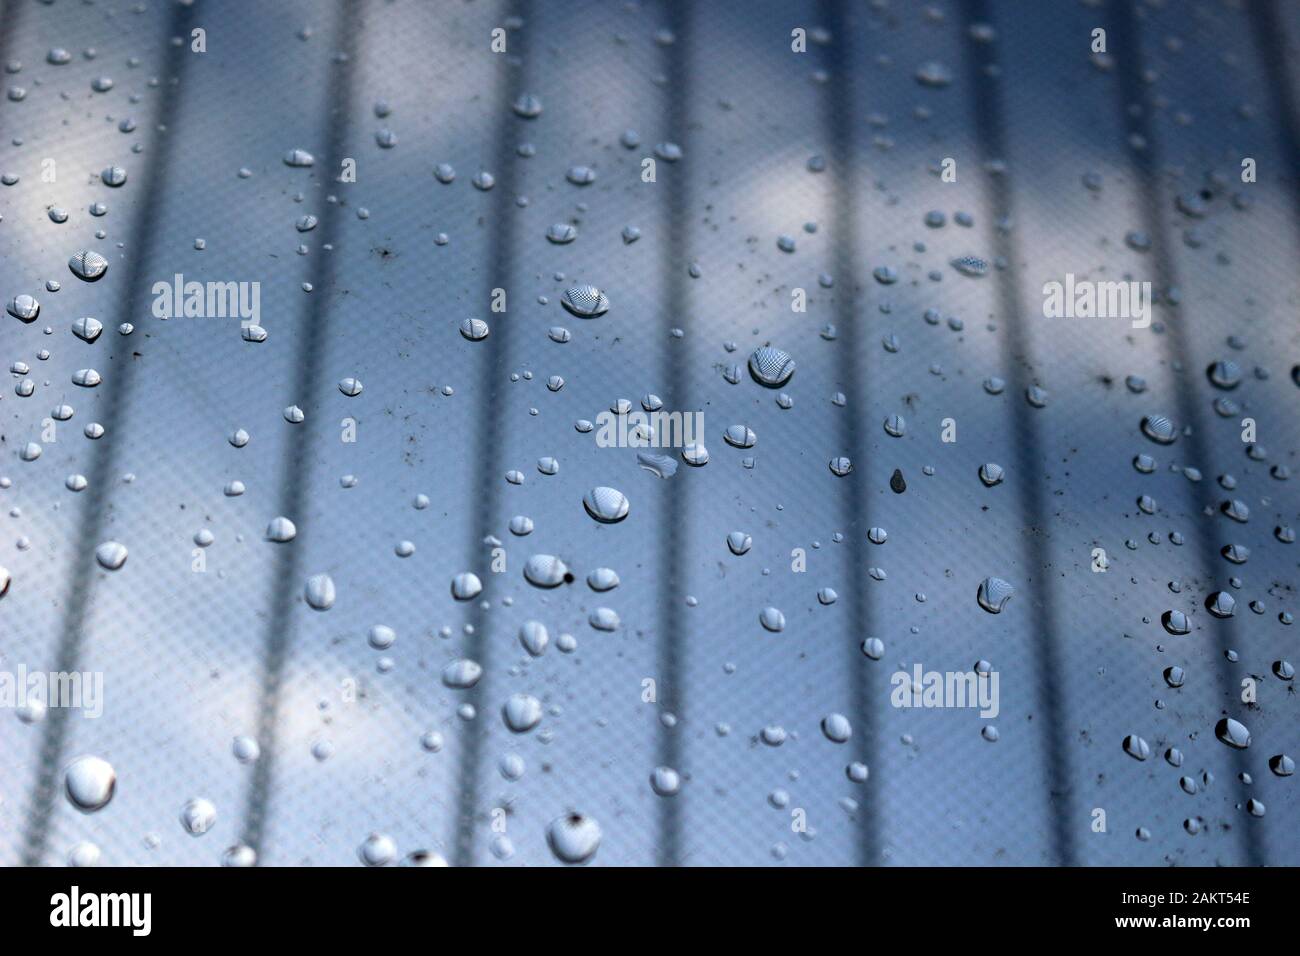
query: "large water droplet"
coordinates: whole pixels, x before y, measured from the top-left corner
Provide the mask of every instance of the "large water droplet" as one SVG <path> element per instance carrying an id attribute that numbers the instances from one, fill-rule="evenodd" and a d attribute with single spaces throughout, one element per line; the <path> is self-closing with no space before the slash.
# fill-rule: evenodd
<path id="1" fill-rule="evenodd" d="M 1216 737 L 1225 744 L 1236 749 L 1245 749 L 1249 747 L 1251 742 L 1251 734 L 1244 725 L 1232 718 L 1221 718 L 1217 724 L 1215 730 Z"/>
<path id="2" fill-rule="evenodd" d="M 321 573 L 309 577 L 306 583 L 304 592 L 307 603 L 314 609 L 320 611 L 329 610 L 335 602 L 336 596 L 336 589 L 331 577 L 327 574 Z"/>
<path id="3" fill-rule="evenodd" d="M 90 813 L 101 809 L 109 803 L 115 791 L 116 777 L 114 769 L 107 761 L 95 756 L 81 756 L 71 761 L 65 772 L 65 784 L 67 796 L 74 806 L 83 812 Z"/>
<path id="4" fill-rule="evenodd" d="M 121 568 L 127 559 L 128 553 L 126 546 L 118 542 L 110 540 L 102 543 L 97 547 L 95 554 L 97 562 L 106 570 L 115 571 Z"/>
<path id="5" fill-rule="evenodd" d="M 534 696 L 517 692 L 508 698 L 502 710 L 503 718 L 508 728 L 515 733 L 525 733 L 535 728 L 542 718 L 543 714 L 543 708 L 541 702 Z"/>
<path id="6" fill-rule="evenodd" d="M 570 575 L 569 570 L 564 561 L 554 555 L 544 554 L 534 554 L 525 562 L 524 573 L 525 579 L 535 586 L 543 588 L 552 588 L 564 583 Z"/>
<path id="7" fill-rule="evenodd" d="M 95 282 L 105 274 L 108 268 L 108 260 L 97 252 L 86 250 L 77 253 L 69 259 L 68 264 L 71 271 L 78 277 L 88 282 Z"/>
<path id="8" fill-rule="evenodd" d="M 789 354 L 780 349 L 768 346 L 764 346 L 755 350 L 750 357 L 748 366 L 752 376 L 758 383 L 770 388 L 776 388 L 785 384 L 791 377 L 795 369 L 795 364 Z"/>
<path id="9" fill-rule="evenodd" d="M 596 520 L 603 523 L 617 523 L 627 517 L 630 507 L 628 500 L 622 492 L 610 487 L 600 486 L 590 490 L 583 498 L 583 504 L 589 515 Z"/>
<path id="10" fill-rule="evenodd" d="M 482 584 L 478 576 L 471 572 L 462 572 L 453 578 L 451 584 L 451 593 L 456 600 L 465 601 L 474 599 L 482 590 Z"/>
<path id="11" fill-rule="evenodd" d="M 980 606 L 988 612 L 993 614 L 1000 613 L 1014 594 L 1014 587 L 1006 581 L 996 577 L 987 577 L 980 584 L 977 590 L 977 599 Z"/>
<path id="12" fill-rule="evenodd" d="M 560 861 L 571 864 L 581 864 L 590 860 L 598 850 L 602 835 L 601 830 L 596 821 L 578 812 L 573 811 L 552 821 L 547 830 L 547 841 L 553 853 Z"/>
<path id="13" fill-rule="evenodd" d="M 602 315 L 609 310 L 610 304 L 608 297 L 600 290 L 592 285 L 580 285 L 567 289 L 561 299 L 562 305 L 571 313 L 582 318 L 594 318 Z"/>

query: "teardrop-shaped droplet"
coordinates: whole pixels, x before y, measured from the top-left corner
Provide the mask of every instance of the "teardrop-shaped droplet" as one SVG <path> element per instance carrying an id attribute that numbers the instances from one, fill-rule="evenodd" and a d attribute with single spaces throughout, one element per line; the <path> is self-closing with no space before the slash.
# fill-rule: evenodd
<path id="1" fill-rule="evenodd" d="M 92 317 L 81 317 L 73 321 L 72 330 L 74 335 L 86 342 L 94 343 L 102 332 L 103 327 L 99 320 Z"/>
<path id="2" fill-rule="evenodd" d="M 1123 747 L 1124 751 L 1134 758 L 1140 761 L 1144 761 L 1148 759 L 1150 755 L 1150 748 L 1147 742 L 1139 736 L 1130 734 L 1123 739 Z"/>
<path id="3" fill-rule="evenodd" d="M 128 552 L 126 546 L 118 542 L 109 540 L 102 543 L 97 547 L 95 554 L 97 562 L 106 570 L 115 571 L 120 569 L 127 560 Z"/>
<path id="4" fill-rule="evenodd" d="M 531 656 L 537 657 L 544 653 L 550 641 L 548 629 L 539 621 L 531 620 L 525 622 L 520 628 L 518 636 L 521 644 Z"/>
<path id="5" fill-rule="evenodd" d="M 1244 725 L 1232 718 L 1221 718 L 1215 728 L 1216 737 L 1225 744 L 1236 749 L 1245 749 L 1249 747 L 1252 739 L 1249 731 Z"/>

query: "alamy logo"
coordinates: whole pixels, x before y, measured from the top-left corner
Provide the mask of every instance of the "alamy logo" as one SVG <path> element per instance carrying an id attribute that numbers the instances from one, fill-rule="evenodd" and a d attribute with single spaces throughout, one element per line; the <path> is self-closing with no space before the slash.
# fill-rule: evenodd
<path id="1" fill-rule="evenodd" d="M 704 429 L 703 412 L 686 413 L 657 411 L 644 412 L 634 410 L 624 414 L 604 410 L 597 417 L 596 444 L 600 447 L 662 448 L 669 447 L 681 448 L 703 441 Z"/>
<path id="2" fill-rule="evenodd" d="M 1066 273 L 1065 282 L 1050 281 L 1043 286 L 1043 315 L 1048 318 L 1119 318 L 1132 319 L 1132 328 L 1147 328 L 1151 322 L 1152 291 L 1150 282 L 1124 281 L 1096 282 L 1088 280 L 1076 280 L 1073 273 Z"/>
<path id="3" fill-rule="evenodd" d="M 103 672 L 28 672 L 25 665 L 20 665 L 17 671 L 0 671 L 0 707 L 17 708 L 38 712 L 50 707 L 82 710 L 85 717 L 96 718 L 103 714 Z"/>
<path id="4" fill-rule="evenodd" d="M 1000 711 L 999 692 L 999 675 L 997 671 L 989 670 L 955 672 L 923 671 L 921 664 L 915 664 L 912 673 L 897 670 L 890 679 L 893 689 L 890 696 L 891 704 L 897 708 L 979 708 L 980 716 L 986 719 L 996 718 Z"/>
<path id="5" fill-rule="evenodd" d="M 162 319 L 181 317 L 214 318 L 239 317 L 243 327 L 260 325 L 260 281 L 222 282 L 185 281 L 182 273 L 176 273 L 171 283 L 161 281 L 154 283 L 151 290 L 155 298 L 152 308 L 153 316 Z"/>
<path id="6" fill-rule="evenodd" d="M 50 925 L 56 927 L 131 927 L 134 936 L 148 936 L 151 931 L 151 893 L 93 893 L 81 894 L 78 886 L 73 885 L 68 893 L 58 893 L 51 897 Z"/>

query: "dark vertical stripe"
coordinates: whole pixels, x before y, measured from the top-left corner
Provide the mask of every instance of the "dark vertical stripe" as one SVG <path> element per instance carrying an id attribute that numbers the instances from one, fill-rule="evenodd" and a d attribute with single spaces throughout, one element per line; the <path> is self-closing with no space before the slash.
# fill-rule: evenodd
<path id="1" fill-rule="evenodd" d="M 1185 314 L 1166 301 L 1165 292 L 1178 284 L 1163 217 L 1160 171 L 1162 163 L 1142 76 L 1140 28 L 1130 2 L 1110 0 L 1107 39 L 1118 69 L 1119 106 L 1127 137 L 1140 136 L 1146 146 L 1139 150 L 1126 145 L 1141 187 L 1140 212 L 1152 245 L 1149 254 L 1154 265 L 1156 293 L 1166 308 L 1166 345 L 1176 372 L 1177 412 L 1181 425 L 1191 426 L 1191 433 L 1182 438 L 1188 458 L 1204 472 L 1212 468 L 1206 437 L 1206 422 L 1195 394 L 1191 350 L 1184 324 Z M 1209 588 L 1220 579 L 1220 559 L 1210 534 L 1198 523 L 1193 532 L 1198 563 L 1198 577 Z M 1266 865 L 1260 831 L 1265 822 L 1243 814 L 1238 829 L 1246 861 L 1251 865 Z M 1237 689 L 1230 669 L 1221 665 L 1215 669 L 1223 715 L 1228 715 L 1228 705 L 1237 703 Z M 1234 779 L 1231 783 L 1242 806 L 1251 794 L 1238 775 L 1253 769 L 1245 752 L 1233 751 Z M 1207 614 L 1203 618 L 1221 652 L 1230 649 L 1230 638 L 1226 625 Z M 1194 495 L 1190 512 L 1194 517 L 1201 508 Z"/>
<path id="2" fill-rule="evenodd" d="M 859 169 L 852 95 L 852 76 L 855 69 L 853 37 L 846 0 L 822 0 L 822 14 L 832 37 L 824 58 L 831 80 L 823 85 L 823 115 L 831 159 L 832 193 L 831 228 L 834 241 L 835 316 L 841 342 L 838 373 L 841 385 L 851 398 L 839 417 L 841 447 L 851 450 L 855 474 L 842 484 L 853 585 L 849 590 L 851 630 L 844 643 L 848 673 L 852 675 L 854 740 L 860 740 L 862 760 L 874 770 L 877 747 L 877 722 L 871 702 L 884 699 L 887 691 L 860 651 L 860 642 L 871 630 L 870 590 L 861 579 L 870 563 L 865 546 L 868 526 L 867 441 L 862 409 L 870 407 L 869 378 L 857 364 L 865 359 L 859 336 L 858 271 L 863 261 L 858 252 L 856 184 Z M 864 807 L 856 816 L 857 833 L 855 855 L 859 866 L 875 866 L 881 862 L 881 813 Z"/>
<path id="3" fill-rule="evenodd" d="M 1033 598 L 1032 607 L 1038 706 L 1045 717 L 1039 726 L 1045 777 L 1048 781 L 1050 848 L 1055 865 L 1076 864 L 1075 830 L 1086 822 L 1076 816 L 1072 790 L 1074 779 L 1060 705 L 1063 696 L 1055 620 L 1057 599 L 1048 548 L 1050 514 L 1044 499 L 1044 461 L 1034 411 L 1025 398 L 1026 389 L 1034 383 L 1032 357 L 1027 351 L 1030 341 L 1017 275 L 1022 263 L 1014 230 L 1000 228 L 997 221 L 989 223 L 992 247 L 1007 266 L 996 271 L 997 304 L 1011 352 L 1006 371 L 1013 393 L 1010 404 L 1015 443 L 1015 468 L 1022 481 L 1021 523 L 1028 533 L 1025 557 L 1032 576 L 1028 589 Z M 988 171 L 987 162 L 1006 158 L 1004 109 L 999 77 L 990 75 L 985 67 L 996 62 L 996 46 L 963 40 L 975 114 L 976 141 L 995 216 L 1014 221 L 1012 192 L 1006 173 Z M 987 0 L 972 0 L 963 6 L 963 33 L 968 37 L 971 25 L 993 21 Z M 979 51 L 988 51 L 987 59 L 978 55 Z"/>
<path id="4" fill-rule="evenodd" d="M 668 243 L 662 257 L 666 301 L 663 315 L 667 357 L 661 372 L 668 409 L 688 409 L 687 363 L 678 352 L 689 347 L 690 338 L 673 338 L 671 328 L 688 310 L 686 258 L 690 245 L 690 183 L 693 156 L 687 141 L 690 91 L 690 12 L 688 0 L 665 0 L 667 20 L 675 40 L 664 48 L 664 71 L 668 78 L 667 138 L 682 147 L 683 161 L 679 167 L 659 161 L 658 174 L 668 207 Z M 661 712 L 671 712 L 679 718 L 675 727 L 658 726 L 657 764 L 681 771 L 681 719 L 685 709 L 681 642 L 682 560 L 688 546 L 685 536 L 688 511 L 687 495 L 691 474 L 681 473 L 658 489 L 663 532 L 659 544 L 659 589 L 663 597 L 659 604 L 656 693 Z M 658 866 L 675 866 L 681 864 L 681 796 L 659 800 L 659 831 L 655 857 Z"/>
<path id="5" fill-rule="evenodd" d="M 263 640 L 265 654 L 256 732 L 262 755 L 256 763 L 245 804 L 242 832 L 243 842 L 261 856 L 278 748 L 278 724 L 281 685 L 295 630 L 294 613 L 302 587 L 301 559 L 310 533 L 306 488 L 310 478 L 311 449 L 325 420 L 322 404 L 322 365 L 328 342 L 343 203 L 324 203 L 320 221 L 319 245 L 322 253 L 313 257 L 311 275 L 312 293 L 306 297 L 296 332 L 301 345 L 294 393 L 307 416 L 303 425 L 289 429 L 283 465 L 278 514 L 292 518 L 299 532 L 293 544 L 275 547 L 272 606 Z M 331 61 L 332 70 L 321 106 L 321 120 L 329 127 L 322 171 L 326 193 L 334 189 L 347 149 L 348 113 L 352 100 L 356 56 L 364 23 L 362 17 L 365 0 L 343 0 L 333 35 L 345 58 Z"/>
<path id="6" fill-rule="evenodd" d="M 95 454 L 80 517 L 81 532 L 76 543 L 54 671 L 77 672 L 97 566 L 94 553 L 104 531 L 127 423 L 128 400 L 135 371 L 134 352 L 138 338 L 105 335 L 103 340 L 114 350 L 109 357 L 97 411 L 99 419 L 107 423 L 107 432 L 94 446 Z M 144 154 L 144 168 L 132 174 L 138 189 L 145 191 L 138 201 L 129 234 L 135 246 L 116 310 L 123 319 L 137 314 L 145 300 L 143 292 L 150 288 L 148 266 L 158 229 L 159 205 L 169 186 L 179 98 L 185 70 L 191 59 L 188 44 L 171 45 L 172 36 L 187 36 L 195 6 L 173 4 L 164 44 L 164 78 L 177 81 L 162 83 L 153 145 Z M 39 865 L 45 856 L 51 819 L 60 783 L 60 762 L 69 732 L 70 708 L 50 707 L 43 727 L 36 782 L 25 826 L 23 860 L 27 865 Z M 15 2 L 6 6 L 5 34 L 12 29 Z"/>
<path id="7" fill-rule="evenodd" d="M 508 34 L 506 54 L 500 58 L 496 111 L 500 118 L 494 152 L 496 185 L 488 195 L 494 206 L 491 215 L 492 229 L 482 303 L 490 302 L 495 288 L 507 289 L 507 304 L 514 295 L 509 291 L 514 272 L 517 177 L 515 137 L 520 120 L 512 112 L 512 103 L 524 92 L 526 35 L 531 26 L 531 0 L 506 0 L 503 20 L 522 20 L 523 27 Z M 501 450 L 505 447 L 507 416 L 499 413 L 493 394 L 507 382 L 510 358 L 510 333 L 514 320 L 508 312 L 492 323 L 489 337 L 477 346 L 485 352 L 479 384 L 487 393 L 480 405 L 482 414 L 471 461 L 477 463 L 474 518 L 467 550 L 469 567 L 485 584 L 491 579 L 489 550 L 483 542 L 498 528 L 501 481 Z M 485 666 L 485 677 L 465 693 L 464 702 L 474 707 L 480 718 L 464 725 L 461 745 L 452 864 L 456 866 L 472 866 L 484 739 L 487 732 L 483 719 L 489 671 L 486 667 L 490 644 L 488 630 L 495 625 L 475 599 L 466 610 L 465 623 L 473 627 L 466 640 L 465 655 Z"/>
<path id="8" fill-rule="evenodd" d="M 0 0 L 0 70 L 9 60 L 9 54 L 13 38 L 18 32 L 25 0 Z"/>

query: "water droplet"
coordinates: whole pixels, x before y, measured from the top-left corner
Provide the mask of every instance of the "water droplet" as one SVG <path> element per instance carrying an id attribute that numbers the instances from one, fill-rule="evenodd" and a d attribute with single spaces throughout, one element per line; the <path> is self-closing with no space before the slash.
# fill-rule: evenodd
<path id="1" fill-rule="evenodd" d="M 1172 444 L 1177 439 L 1177 430 L 1169 419 L 1160 415 L 1150 415 L 1143 418 L 1141 422 L 1141 430 L 1151 440 L 1164 445 Z"/>
<path id="2" fill-rule="evenodd" d="M 98 811 L 109 803 L 115 791 L 116 777 L 114 769 L 107 761 L 95 756 L 80 756 L 70 763 L 65 772 L 65 786 L 67 795 L 74 807 L 85 813 Z"/>
<path id="3" fill-rule="evenodd" d="M 296 526 L 288 517 L 278 516 L 269 523 L 266 532 L 266 539 L 273 542 L 284 543 L 292 541 L 296 536 Z"/>
<path id="4" fill-rule="evenodd" d="M 677 771 L 665 766 L 655 767 L 650 776 L 650 784 L 654 793 L 662 797 L 668 797 L 675 796 L 680 790 L 681 779 Z"/>
<path id="5" fill-rule="evenodd" d="M 191 836 L 202 836 L 215 824 L 217 813 L 215 806 L 208 800 L 203 798 L 194 798 L 186 802 L 182 808 L 180 820 L 183 827 Z"/>
<path id="6" fill-rule="evenodd" d="M 511 106 L 517 116 L 527 119 L 534 119 L 541 115 L 543 108 L 541 100 L 537 96 L 526 93 L 520 95 Z"/>
<path id="7" fill-rule="evenodd" d="M 547 229 L 546 236 L 547 240 L 554 244 L 561 245 L 572 243 L 577 236 L 577 230 L 572 224 L 562 222 L 553 224 Z"/>
<path id="8" fill-rule="evenodd" d="M 331 609 L 336 599 L 336 589 L 331 577 L 327 574 L 321 573 L 308 578 L 305 587 L 304 595 L 309 606 L 318 611 L 325 611 Z"/>
<path id="9" fill-rule="evenodd" d="M 689 465 L 696 467 L 701 467 L 707 464 L 709 460 L 709 453 L 706 447 L 701 443 L 690 443 L 683 448 L 681 454 L 682 459 Z"/>
<path id="10" fill-rule="evenodd" d="M 630 507 L 627 497 L 615 488 L 600 486 L 590 490 L 583 498 L 583 504 L 589 515 L 596 520 L 603 523 L 617 523 L 627 517 Z"/>
<path id="11" fill-rule="evenodd" d="M 525 733 L 535 728 L 541 721 L 543 714 L 543 708 L 541 702 L 534 696 L 517 692 L 508 698 L 502 710 L 503 717 L 507 727 L 514 733 Z"/>
<path id="12" fill-rule="evenodd" d="M 1000 613 L 1014 594 L 1014 587 L 1006 581 L 996 577 L 987 577 L 980 584 L 977 590 L 977 599 L 980 606 L 988 612 L 993 614 Z"/>
<path id="13" fill-rule="evenodd" d="M 740 448 L 752 448 L 756 442 L 756 433 L 747 426 L 736 424 L 728 427 L 723 436 L 725 442 L 733 447 Z"/>
<path id="14" fill-rule="evenodd" d="M 105 274 L 108 268 L 108 260 L 97 252 L 86 250 L 74 254 L 68 261 L 69 269 L 78 277 L 88 282 L 95 282 Z"/>
<path id="15" fill-rule="evenodd" d="M 570 576 L 569 568 L 560 558 L 549 554 L 534 554 L 525 562 L 524 573 L 525 579 L 535 586 L 543 588 L 551 588 L 556 587 L 565 582 Z"/>
<path id="16" fill-rule="evenodd" d="M 476 685 L 482 676 L 483 671 L 481 665 L 474 661 L 466 658 L 450 661 L 443 669 L 441 679 L 447 687 L 455 689 L 467 689 Z"/>
<path id="17" fill-rule="evenodd" d="M 386 866 L 390 865 L 397 859 L 398 853 L 396 844 L 392 838 L 385 834 L 371 832 L 358 849 L 358 856 L 364 865 L 374 867 Z"/>
<path id="18" fill-rule="evenodd" d="M 1206 600 L 1206 608 L 1217 618 L 1228 618 L 1233 616 L 1235 612 L 1235 600 L 1228 592 L 1218 591 L 1209 595 Z"/>
<path id="19" fill-rule="evenodd" d="M 795 369 L 795 364 L 789 354 L 780 349 L 768 346 L 757 348 L 749 359 L 748 366 L 752 376 L 758 383 L 770 388 L 777 388 L 785 384 L 791 377 Z"/>
<path id="20" fill-rule="evenodd" d="M 950 265 L 963 276 L 979 278 L 988 274 L 990 264 L 982 258 L 972 255 L 964 255 L 950 260 Z"/>
<path id="21" fill-rule="evenodd" d="M 1251 742 L 1251 734 L 1244 725 L 1232 718 L 1221 718 L 1217 724 L 1215 730 L 1216 737 L 1225 744 L 1236 749 L 1245 749 L 1249 747 Z"/>
<path id="22" fill-rule="evenodd" d="M 15 295 L 9 302 L 6 308 L 10 315 L 26 323 L 34 322 L 40 311 L 40 304 L 33 296 L 26 294 Z"/>
<path id="23" fill-rule="evenodd" d="M 572 864 L 580 864 L 588 862 L 597 852 L 602 836 L 601 829 L 595 820 L 576 811 L 572 811 L 550 822 L 547 831 L 547 842 L 553 854 L 562 862 Z"/>
<path id="24" fill-rule="evenodd" d="M 612 609 L 605 607 L 593 609 L 588 618 L 588 622 L 594 629 L 606 632 L 613 632 L 618 630 L 621 622 L 618 614 Z"/>
<path id="25" fill-rule="evenodd" d="M 1123 747 L 1124 751 L 1134 758 L 1140 761 L 1144 761 L 1148 759 L 1150 755 L 1150 748 L 1147 742 L 1139 736 L 1130 734 L 1123 739 Z"/>
<path id="26" fill-rule="evenodd" d="M 929 61 L 919 66 L 914 76 L 919 84 L 932 88 L 942 88 L 952 84 L 952 75 L 950 70 L 942 64 L 934 61 Z"/>
<path id="27" fill-rule="evenodd" d="M 672 477 L 676 472 L 678 466 L 676 460 L 668 455 L 643 452 L 638 452 L 637 459 L 639 467 L 650 472 L 659 478 L 666 479 Z"/>
<path id="28" fill-rule="evenodd" d="M 451 583 L 451 593 L 456 600 L 465 601 L 474 599 L 482 590 L 482 583 L 476 574 L 469 572 L 463 572 L 455 576 Z"/>
<path id="29" fill-rule="evenodd" d="M 474 318 L 467 318 L 460 323 L 459 329 L 463 337 L 471 341 L 480 341 L 486 338 L 489 334 L 489 326 L 485 320 Z"/>
<path id="30" fill-rule="evenodd" d="M 620 578 L 612 568 L 602 567 L 595 569 L 588 574 L 587 583 L 592 590 L 599 592 L 605 592 L 616 588 L 620 583 Z"/>
<path id="31" fill-rule="evenodd" d="M 728 534 L 727 539 L 727 545 L 730 551 L 735 555 L 740 556 L 746 554 L 750 549 L 752 545 L 752 540 L 751 536 L 743 532 L 735 531 Z"/>
<path id="32" fill-rule="evenodd" d="M 596 287 L 591 285 L 581 285 L 567 289 L 561 299 L 562 305 L 570 312 L 576 316 L 583 318 L 594 318 L 602 315 L 609 310 L 610 304 L 608 297 Z"/>
<path id="33" fill-rule="evenodd" d="M 118 542 L 110 540 L 102 543 L 97 547 L 95 554 L 97 562 L 106 570 L 115 571 L 120 569 L 127 560 L 128 552 L 126 546 Z"/>
<path id="34" fill-rule="evenodd" d="M 77 337 L 88 343 L 94 343 L 102 332 L 103 326 L 98 320 L 92 317 L 80 317 L 73 322 L 72 331 Z"/>
<path id="35" fill-rule="evenodd" d="M 760 614 L 760 623 L 767 630 L 774 633 L 783 631 L 786 622 L 783 613 L 778 609 L 769 605 L 763 609 Z"/>
<path id="36" fill-rule="evenodd" d="M 838 713 L 832 713 L 821 720 L 821 728 L 827 739 L 835 743 L 845 743 L 850 739 L 852 732 L 851 725 L 847 717 Z"/>
<path id="37" fill-rule="evenodd" d="M 548 630 L 541 622 L 531 620 L 525 622 L 520 628 L 518 636 L 521 644 L 531 656 L 537 657 L 543 654 L 550 641 Z"/>

